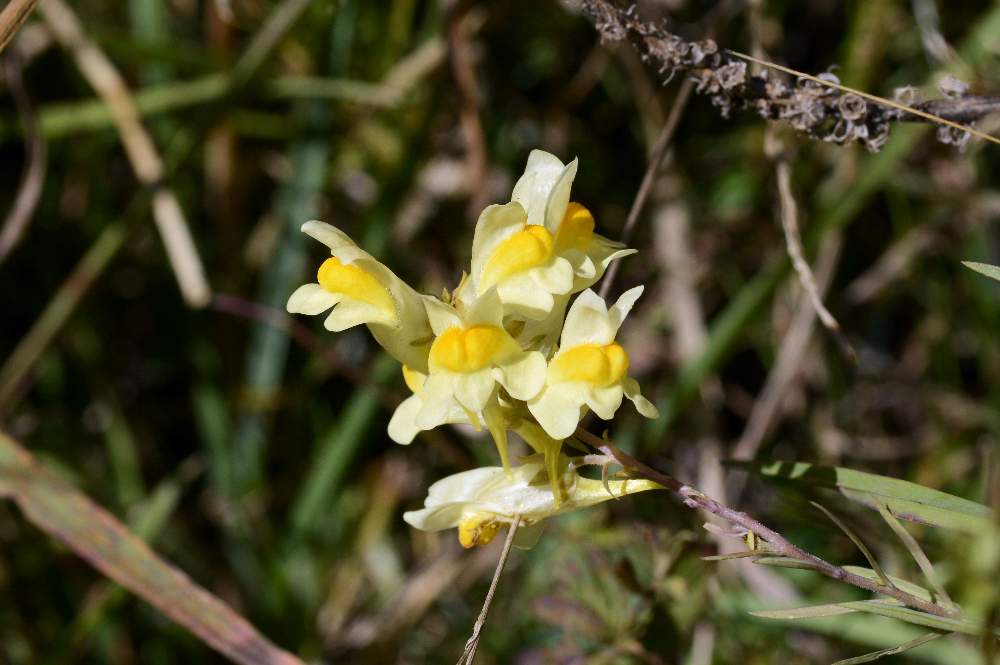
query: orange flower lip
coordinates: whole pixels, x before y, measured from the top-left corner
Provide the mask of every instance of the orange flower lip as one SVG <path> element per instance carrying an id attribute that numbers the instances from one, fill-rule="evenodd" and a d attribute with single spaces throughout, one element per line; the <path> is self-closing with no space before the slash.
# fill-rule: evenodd
<path id="1" fill-rule="evenodd" d="M 446 330 L 434 340 L 430 350 L 429 362 L 431 367 L 439 367 L 455 373 L 467 373 L 477 371 L 492 364 L 497 356 L 504 350 L 510 340 L 509 335 L 499 327 L 487 325 L 478 325 L 465 328 L 453 327 Z"/>
<path id="2" fill-rule="evenodd" d="M 551 379 L 557 382 L 578 381 L 601 387 L 613 384 L 621 380 L 626 374 L 628 367 L 628 356 L 622 347 L 616 343 L 605 345 L 587 344 L 573 347 L 558 355 L 551 363 L 549 369 Z"/>

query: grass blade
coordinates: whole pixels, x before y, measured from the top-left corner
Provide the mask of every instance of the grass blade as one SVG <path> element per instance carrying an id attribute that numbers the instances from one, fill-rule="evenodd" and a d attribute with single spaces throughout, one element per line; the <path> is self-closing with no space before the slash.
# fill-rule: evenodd
<path id="1" fill-rule="evenodd" d="M 358 389 L 346 403 L 333 428 L 318 442 L 314 460 L 293 505 L 291 516 L 292 540 L 296 540 L 314 528 L 325 512 L 342 483 L 356 452 L 364 440 L 364 434 L 379 411 L 380 406 L 375 387 L 364 387 Z M 398 373 L 399 363 L 383 353 L 374 363 L 373 375 L 377 383 L 384 383 Z"/>
<path id="2" fill-rule="evenodd" d="M 15 441 L 0 432 L 0 495 L 12 499 L 30 522 L 71 549 L 105 575 L 144 599 L 168 617 L 189 630 L 218 652 L 243 665 L 302 665 L 298 658 L 278 648 L 257 632 L 255 628 L 220 600 L 192 581 L 182 572 L 156 555 L 140 538 L 131 532 L 119 521 L 84 495 L 55 477 L 43 468 Z"/>

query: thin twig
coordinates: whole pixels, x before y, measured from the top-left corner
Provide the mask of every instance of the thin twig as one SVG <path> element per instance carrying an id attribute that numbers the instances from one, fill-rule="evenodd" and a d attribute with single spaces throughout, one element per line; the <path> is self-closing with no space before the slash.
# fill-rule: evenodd
<path id="1" fill-rule="evenodd" d="M 116 221 L 106 226 L 50 300 L 27 334 L 23 336 L 0 368 L 0 414 L 10 413 L 26 377 L 83 298 L 125 241 L 127 228 L 124 223 Z"/>
<path id="2" fill-rule="evenodd" d="M 189 306 L 202 307 L 208 304 L 211 294 L 201 259 L 194 244 L 186 219 L 174 192 L 163 184 L 164 170 L 162 161 L 151 138 L 140 121 L 140 116 L 127 85 L 111 61 L 85 33 L 77 16 L 62 0 L 47 0 L 41 6 L 40 11 L 56 38 L 65 49 L 71 52 L 82 74 L 110 109 L 127 155 L 137 178 L 144 186 L 154 189 L 152 210 L 154 218 L 183 297 Z"/>
<path id="3" fill-rule="evenodd" d="M 105 227 L 101 233 L 62 284 L 54 296 L 0 368 L 0 414 L 10 412 L 15 404 L 25 379 L 40 357 L 72 315 L 89 289 L 105 270 L 123 244 L 129 225 L 147 199 L 148 190 L 138 190 L 132 197 L 122 217 L 129 222 L 115 222 Z M 168 166 L 167 175 L 175 173 L 191 153 L 184 150 L 181 155 Z"/>
<path id="4" fill-rule="evenodd" d="M 940 30 L 940 19 L 935 0 L 912 0 L 913 13 L 921 35 L 921 40 L 926 54 L 931 65 L 947 65 L 955 61 L 958 57 L 956 52 L 946 40 Z"/>
<path id="5" fill-rule="evenodd" d="M 20 57 L 16 49 L 12 49 L 4 59 L 6 79 L 24 128 L 26 164 L 16 197 L 0 231 L 0 264 L 19 242 L 32 219 L 42 192 L 47 161 L 47 147 L 43 136 L 39 131 L 36 112 L 24 86 L 22 77 Z"/>
<path id="6" fill-rule="evenodd" d="M 690 97 L 694 83 L 687 79 L 681 86 L 676 96 L 669 115 L 651 151 L 648 165 L 628 215 L 619 240 L 625 244 L 629 242 L 636 226 L 639 216 L 652 189 L 652 185 L 659 170 L 679 123 L 680 119 Z M 619 270 L 620 260 L 611 264 L 604 277 L 600 292 L 601 298 L 607 298 Z"/>
<path id="7" fill-rule="evenodd" d="M 905 277 L 918 257 L 925 257 L 924 251 L 933 245 L 939 238 L 937 230 L 924 224 L 907 231 L 884 252 L 881 257 L 850 283 L 844 290 L 844 300 L 851 305 L 859 305 L 872 299 L 894 282 Z"/>
<path id="8" fill-rule="evenodd" d="M 833 337 L 847 357 L 856 362 L 856 353 L 844 335 L 837 321 L 824 304 L 811 268 L 804 256 L 798 220 L 798 207 L 791 187 L 791 170 L 789 158 L 778 139 L 771 134 L 767 152 L 774 155 L 776 175 L 780 202 L 780 219 L 790 260 L 808 299 L 820 320 Z"/>
<path id="9" fill-rule="evenodd" d="M 310 0 L 283 0 L 269 15 L 261 29 L 255 33 L 249 44 L 236 63 L 229 77 L 230 92 L 236 92 L 248 84 L 261 69 L 284 37 L 299 19 L 310 4 Z"/>
<path id="10" fill-rule="evenodd" d="M 471 3 L 461 2 L 453 9 L 449 17 L 447 28 L 449 57 L 452 73 L 460 99 L 459 117 L 465 140 L 468 171 L 470 198 L 469 207 L 474 216 L 487 205 L 489 198 L 487 183 L 487 147 L 479 109 L 479 97 L 469 39 L 469 31 L 466 18 L 471 8 Z"/>
<path id="11" fill-rule="evenodd" d="M 823 575 L 875 593 L 892 597 L 910 607 L 936 616 L 951 617 L 955 615 L 954 610 L 926 601 L 898 588 L 888 587 L 850 572 L 800 548 L 778 533 L 747 514 L 728 507 L 709 497 L 698 490 L 650 467 L 617 448 L 610 442 L 578 427 L 574 436 L 612 458 L 628 472 L 657 483 L 680 498 L 686 507 L 700 509 L 746 529 L 768 543 L 770 551 L 802 562 Z"/>
<path id="12" fill-rule="evenodd" d="M 520 522 L 520 516 L 518 513 L 514 518 L 509 528 L 507 536 L 482 609 L 474 626 L 472 634 L 467 642 L 462 655 L 456 665 L 473 665 L 474 660 L 483 629 L 497 588 L 499 580 L 504 568 Z"/>
<path id="13" fill-rule="evenodd" d="M 444 59 L 444 44 L 441 38 L 430 38 L 401 60 L 378 82 L 300 75 L 282 75 L 255 84 L 245 93 L 252 98 L 285 100 L 292 99 L 315 99 L 344 101 L 367 107 L 392 108 L 399 106 Z M 141 116 L 146 117 L 215 103 L 229 95 L 231 89 L 228 74 L 214 73 L 202 77 L 147 86 L 134 91 L 132 97 Z M 39 109 L 39 125 L 44 135 L 51 140 L 84 131 L 100 130 L 114 125 L 114 117 L 105 103 L 98 98 L 81 101 L 49 104 Z M 14 130 L 3 122 L 0 126 L 0 136 L 7 138 Z"/>
<path id="14" fill-rule="evenodd" d="M 0 52 L 2 52 L 38 3 L 38 0 L 10 0 L 0 12 Z"/>
<path id="15" fill-rule="evenodd" d="M 816 312 L 807 294 L 801 293 L 793 319 L 780 343 L 777 358 L 755 403 L 740 438 L 730 454 L 733 459 L 753 459 L 768 432 L 772 428 L 788 390 L 799 371 L 803 356 L 808 346 L 816 318 Z M 836 235 L 822 245 L 817 263 L 816 278 L 819 295 L 824 294 L 829 286 L 835 264 L 840 253 L 841 244 L 840 237 Z M 742 479 L 729 479 L 730 497 L 737 499 L 742 488 Z"/>

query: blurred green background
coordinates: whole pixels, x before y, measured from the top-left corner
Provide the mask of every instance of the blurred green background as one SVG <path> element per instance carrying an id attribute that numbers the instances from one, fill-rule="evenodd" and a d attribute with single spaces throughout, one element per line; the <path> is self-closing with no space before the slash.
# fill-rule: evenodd
<path id="1" fill-rule="evenodd" d="M 385 435 L 388 416 L 406 387 L 362 329 L 333 336 L 315 319 L 284 316 L 284 300 L 316 269 L 326 250 L 297 231 L 312 217 L 336 224 L 424 293 L 454 287 L 469 259 L 473 226 L 483 204 L 506 201 L 531 148 L 581 160 L 573 197 L 594 211 L 600 233 L 617 238 L 683 76 L 664 86 L 627 45 L 603 46 L 591 24 L 572 2 L 313 1 L 256 67 L 244 57 L 272 14 L 291 4 L 245 0 L 80 0 L 72 4 L 83 26 L 131 86 L 188 222 L 214 294 L 206 308 L 186 307 L 152 218 L 151 188 L 138 184 L 109 116 L 69 55 L 35 16 L 9 48 L 0 103 L 0 208 L 11 208 L 25 165 L 25 129 L 12 96 L 11 71 L 18 68 L 47 152 L 40 200 L 20 243 L 0 265 L 1 426 L 282 646 L 309 660 L 334 663 L 450 663 L 456 660 L 478 613 L 500 546 L 461 552 L 453 533 L 423 534 L 405 526 L 400 513 L 420 505 L 430 482 L 450 473 L 494 461 L 493 445 L 465 429 L 441 429 L 400 448 Z M 962 151 L 934 142 L 932 127 L 899 127 L 877 156 L 777 131 L 789 149 L 807 256 L 830 273 L 826 302 L 859 357 L 855 364 L 821 327 L 809 332 L 767 431 L 741 450 L 759 458 L 809 460 L 905 478 L 985 503 L 997 502 L 1000 301 L 996 284 L 961 267 L 963 258 L 997 263 L 1000 152 L 979 142 Z M 768 124 L 745 111 L 726 120 L 698 95 L 685 108 L 670 153 L 630 244 L 641 253 L 624 261 L 612 295 L 638 283 L 647 289 L 624 335 L 635 375 L 667 415 L 650 426 L 624 408 L 611 431 L 619 445 L 711 493 L 730 489 L 728 499 L 815 553 L 846 564 L 863 562 L 847 538 L 827 526 L 800 493 L 718 468 L 738 445 L 803 302 L 786 263 L 773 164 L 763 151 Z M 887 621 L 842 617 L 794 627 L 747 616 L 747 609 L 863 597 L 815 575 L 700 561 L 717 550 L 699 515 L 654 492 L 549 522 L 537 548 L 513 553 L 481 645 L 478 663 L 816 663 L 906 641 L 913 629 Z M 1000 89 L 1000 40 L 967 40 L 1000 11 L 992 2 L 938 2 L 939 25 L 926 18 L 934 0 L 713 2 L 650 0 L 640 8 L 689 38 L 700 38 L 713 9 L 719 43 L 745 52 L 755 43 L 773 60 L 810 73 L 835 69 L 842 82 L 884 96 L 909 83 L 936 97 L 933 82 L 947 67 L 985 95 Z M 0 504 L 0 663 L 208 663 L 222 659 L 144 603 L 114 588 L 5 504 Z M 960 602 L 985 593 L 971 539 L 925 529 L 918 536 Z M 825 495 L 896 574 L 913 576 L 914 567 L 877 517 Z M 975 643 L 948 638 L 898 658 L 898 662 L 974 663 Z M 933 36 L 960 50 L 942 63 Z"/>

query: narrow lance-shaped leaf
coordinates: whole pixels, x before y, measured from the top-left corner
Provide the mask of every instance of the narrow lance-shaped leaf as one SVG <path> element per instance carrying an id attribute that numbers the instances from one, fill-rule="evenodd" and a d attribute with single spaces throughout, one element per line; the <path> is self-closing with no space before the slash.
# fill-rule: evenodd
<path id="1" fill-rule="evenodd" d="M 950 607 L 954 608 L 955 604 L 950 598 L 947 592 L 938 580 L 932 564 L 915 539 L 884 504 L 880 503 L 878 509 L 883 518 L 904 544 L 923 573 L 926 579 L 933 588 L 940 601 Z"/>
<path id="2" fill-rule="evenodd" d="M 841 606 L 896 619 L 909 623 L 945 632 L 955 632 L 977 636 L 982 635 L 983 627 L 964 619 L 937 616 L 909 608 L 898 604 L 880 600 L 842 602 Z"/>
<path id="3" fill-rule="evenodd" d="M 1000 281 L 1000 266 L 996 266 L 983 263 L 968 261 L 963 261 L 962 264 L 968 268 L 988 277 L 995 280 Z"/>
<path id="4" fill-rule="evenodd" d="M 895 587 L 910 594 L 928 602 L 934 602 L 931 592 L 927 589 L 919 585 L 897 577 L 890 575 L 888 577 Z M 879 581 L 879 576 L 875 571 L 869 568 L 858 566 L 847 565 L 842 567 L 847 571 L 873 581 Z"/>
<path id="5" fill-rule="evenodd" d="M 885 504 L 897 518 L 978 534 L 992 525 L 992 511 L 985 505 L 903 480 L 837 467 L 828 467 L 799 462 L 752 462 L 729 462 L 730 465 L 754 471 L 765 476 L 778 478 L 810 486 L 836 489 L 848 498 L 874 509 L 881 503 Z"/>
<path id="6" fill-rule="evenodd" d="M 816 502 L 810 501 L 812 505 L 822 511 L 839 529 L 845 533 L 862 553 L 877 575 L 881 584 L 891 588 L 893 584 L 884 572 L 874 556 L 864 543 L 847 525 L 828 509 Z"/>
<path id="7" fill-rule="evenodd" d="M 749 613 L 753 616 L 770 619 L 787 620 L 808 619 L 834 616 L 856 612 L 860 610 L 845 607 L 836 603 L 788 609 L 753 611 Z"/>
<path id="8" fill-rule="evenodd" d="M 944 635 L 944 633 L 935 632 L 926 634 L 909 641 L 896 647 L 888 648 L 872 652 L 859 656 L 838 661 L 832 665 L 859 665 L 877 660 L 887 656 L 903 653 Z"/>

